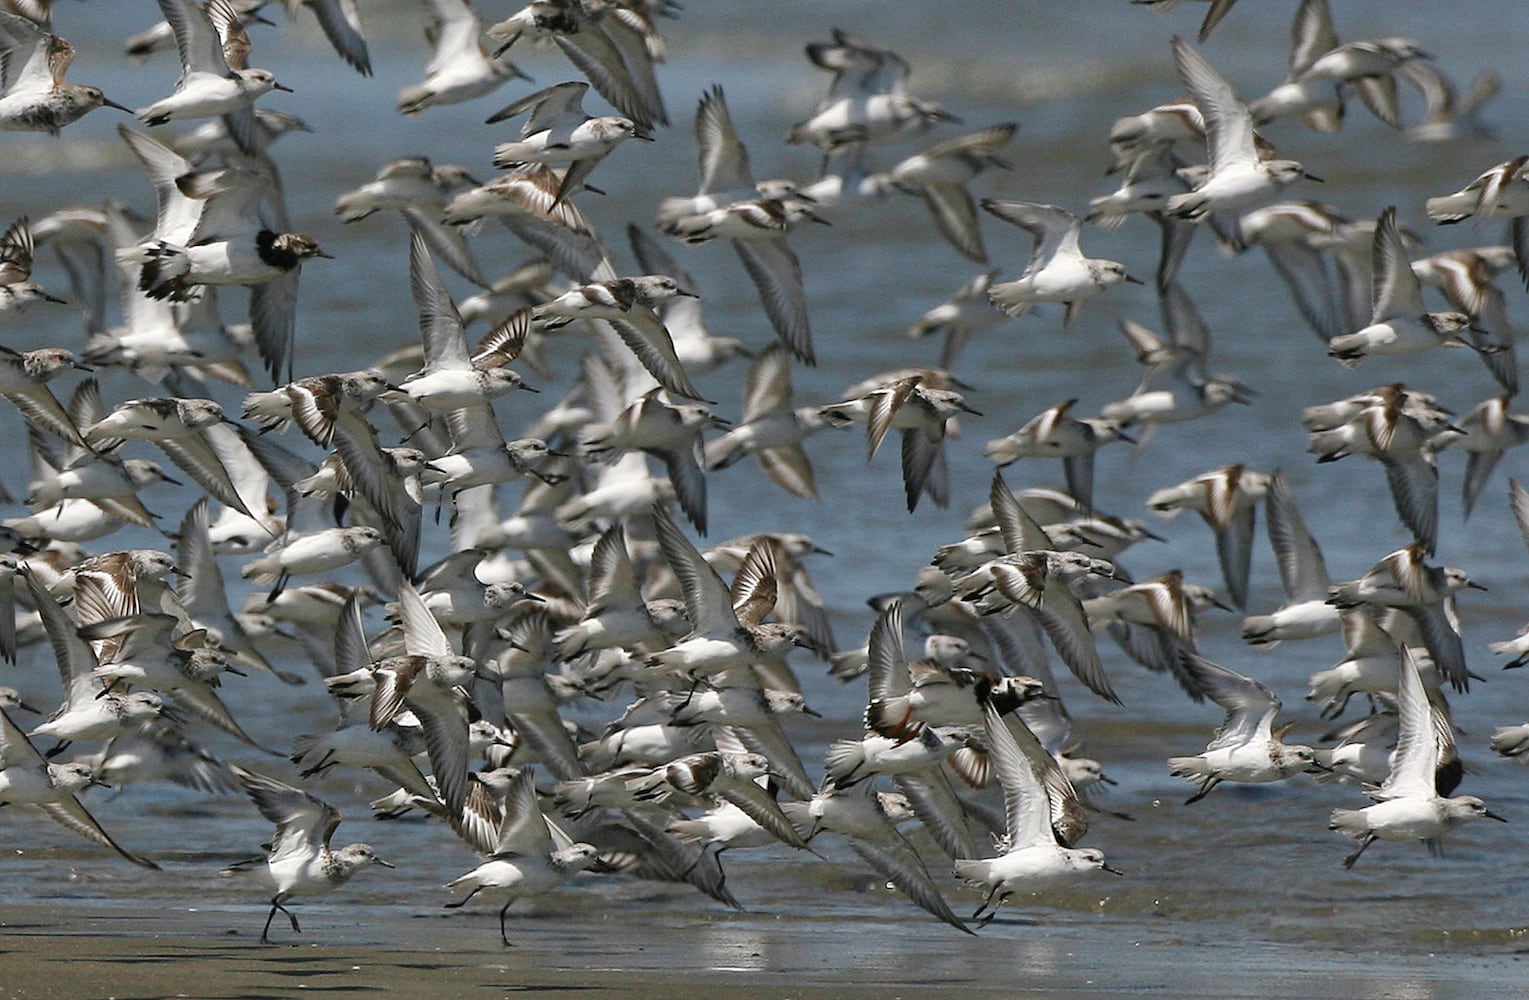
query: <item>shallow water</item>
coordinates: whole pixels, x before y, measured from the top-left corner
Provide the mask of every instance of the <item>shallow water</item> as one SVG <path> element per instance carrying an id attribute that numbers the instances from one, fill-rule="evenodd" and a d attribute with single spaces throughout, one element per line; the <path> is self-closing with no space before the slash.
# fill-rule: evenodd
<path id="1" fill-rule="evenodd" d="M 610 986 L 670 991 L 688 975 L 729 969 L 736 989 L 763 992 L 766 972 L 829 988 L 1201 993 L 1291 994 L 1445 997 L 1511 981 L 1523 945 L 1525 773 L 1486 751 L 1489 732 L 1529 713 L 1523 677 L 1499 673 L 1485 642 L 1510 637 L 1524 620 L 1524 552 L 1506 505 L 1506 475 L 1524 474 L 1521 455 L 1509 453 L 1469 525 L 1459 511 L 1463 456 L 1443 454 L 1439 557 L 1492 588 L 1461 600 L 1467 651 L 1483 682 L 1455 702 L 1469 791 L 1514 822 L 1473 826 L 1451 837 L 1440 861 L 1413 845 L 1375 844 L 1352 872 L 1339 864 L 1352 845 L 1324 828 L 1330 809 L 1364 804 L 1356 789 L 1297 781 L 1266 789 L 1220 788 L 1191 808 L 1163 759 L 1200 748 L 1220 718 L 1100 644 L 1125 706 L 1110 706 L 1063 680 L 1078 734 L 1120 785 L 1100 799 L 1135 822 L 1098 817 L 1088 839 L 1128 875 L 1010 908 L 973 942 L 877 887 L 842 845 L 820 846 L 832 863 L 770 850 L 728 853 L 729 885 L 750 911 L 735 915 L 687 891 L 592 878 L 517 912 L 514 952 L 500 951 L 490 905 L 445 914 L 442 884 L 473 865 L 473 855 L 440 826 L 368 820 L 365 801 L 384 790 L 368 777 L 317 786 L 347 816 L 340 838 L 369 840 L 401 870 L 366 873 L 339 895 L 297 904 L 309 941 L 343 949 L 253 950 L 266 905 L 258 891 L 215 874 L 270 833 L 244 800 L 141 787 L 89 803 L 120 842 L 160 859 L 163 875 L 126 866 L 34 814 L 0 815 L 2 972 L 30 968 L 26 988 L 0 974 L 0 992 L 42 996 L 78 948 L 117 967 L 147 936 L 163 936 L 125 975 L 200 958 L 223 993 L 238 979 L 346 990 L 433 979 L 398 950 L 485 972 L 478 986 L 543 975 L 566 986 L 593 967 Z M 827 84 L 800 53 L 835 24 L 899 50 L 915 68 L 911 88 L 961 114 L 970 127 L 1016 119 L 1015 171 L 981 177 L 980 193 L 1083 207 L 1113 184 L 1102 176 L 1109 122 L 1178 95 L 1167 37 L 1196 29 L 1200 4 L 1163 18 L 1120 1 L 1075 8 L 1031 3 L 769 5 L 694 4 L 667 28 L 671 58 L 659 74 L 674 125 L 654 143 L 618 149 L 595 176 L 607 193 L 583 208 L 611 239 L 695 179 L 692 103 L 711 82 L 723 82 L 758 176 L 811 176 L 816 157 L 779 141 Z M 1150 290 L 1123 286 L 1091 304 L 1068 333 L 1056 311 L 1008 322 L 970 344 L 958 368 L 979 411 L 949 449 L 954 503 L 905 514 L 893 447 L 867 466 L 858 433 L 824 433 L 809 443 L 825 502 L 794 501 L 745 463 L 709 478 L 714 540 L 766 528 L 804 530 L 836 555 L 813 564 L 842 646 L 859 645 L 871 621 L 866 596 L 904 587 L 938 544 L 958 538 L 966 511 L 986 497 L 991 471 L 980 445 L 1071 395 L 1086 413 L 1131 391 L 1139 375 L 1114 326 L 1120 317 L 1158 325 Z M 1479 361 L 1463 350 L 1344 368 L 1324 357 L 1261 255 L 1229 259 L 1199 240 L 1180 275 L 1216 338 L 1212 369 L 1236 374 L 1261 392 L 1256 404 L 1163 432 L 1137 454 L 1122 445 L 1098 456 L 1097 503 L 1110 512 L 1137 517 L 1149 492 L 1232 460 L 1285 471 L 1335 580 L 1355 576 L 1408 539 L 1394 519 L 1380 468 L 1361 459 L 1317 467 L 1305 453 L 1299 409 L 1397 379 L 1432 390 L 1461 414 L 1494 389 Z M 426 58 L 412 4 L 363 4 L 377 76 L 365 81 L 334 60 L 308 19 L 255 33 L 256 59 L 298 92 L 266 99 L 315 128 L 278 146 L 294 218 L 338 259 L 313 262 L 302 278 L 298 373 L 345 369 L 416 338 L 403 223 L 380 216 L 343 228 L 330 211 L 334 198 L 393 156 L 422 152 L 488 176 L 489 145 L 509 130 L 479 124 L 526 86 L 405 121 L 392 111 L 397 89 L 418 77 Z M 1505 84 L 1486 116 L 1500 137 L 1448 150 L 1407 144 L 1355 104 L 1342 134 L 1323 137 L 1282 122 L 1268 133 L 1328 183 L 1297 192 L 1363 217 L 1394 203 L 1431 251 L 1501 239 L 1500 226 L 1433 228 L 1422 216 L 1423 197 L 1457 189 L 1484 168 L 1523 150 L 1528 70 L 1519 53 L 1529 14 L 1512 2 L 1453 5 L 1375 1 L 1334 4 L 1341 38 L 1415 35 L 1456 80 L 1493 68 Z M 935 235 L 918 200 L 902 198 L 791 237 L 802 259 L 821 366 L 794 374 L 800 401 L 834 402 L 843 387 L 884 368 L 933 362 L 939 347 L 903 339 L 901 330 L 975 272 Z M 56 139 L 7 135 L 0 146 L 0 219 L 113 196 L 152 212 L 152 195 L 102 110 Z M 81 50 L 70 79 L 100 84 L 115 100 L 137 107 L 168 91 L 175 71 L 164 58 L 138 68 L 115 57 L 117 36 L 154 19 L 154 5 L 137 1 L 133 17 L 60 4 L 56 27 Z M 1308 743 L 1326 728 L 1302 700 L 1308 674 L 1339 659 L 1335 638 L 1254 651 L 1240 645 L 1235 617 L 1212 611 L 1200 619 L 1206 653 L 1273 686 Z M 1246 98 L 1282 79 L 1290 3 L 1241 3 L 1203 50 Z M 315 684 L 293 690 L 255 676 L 229 679 L 223 693 L 254 737 L 277 748 L 332 719 Z M 709 328 L 761 347 L 773 339 L 748 282 L 726 248 L 676 249 L 702 285 Z M 864 687 L 838 687 L 807 660 L 797 665 L 812 704 L 828 718 L 789 724 L 809 768 L 858 722 Z M 1139 579 L 1178 565 L 1194 581 L 1219 580 L 1208 529 L 1188 517 L 1152 525 L 1168 542 L 1143 544 L 1125 560 Z M 1138 219 L 1116 232 L 1086 231 L 1086 250 L 1150 274 L 1157 236 Z M 66 310 L 33 313 L 0 333 L 15 348 L 81 341 Z M 499 407 L 506 430 L 522 427 L 568 382 L 580 344 L 552 351 L 562 376 Z M 44 704 L 58 695 L 49 657 L 35 649 L 2 678 Z M 989 254 L 1005 276 L 1019 273 L 1029 248 L 1026 234 L 985 218 Z M 297 955 L 335 962 L 355 953 L 390 970 L 362 984 L 311 976 Z M 1281 600 L 1272 558 L 1259 542 L 1250 608 L 1271 609 Z M 474 245 L 489 274 L 524 256 L 490 226 Z M 530 53 L 523 64 L 541 86 L 574 76 L 555 52 Z M 733 417 L 743 371 L 731 368 L 700 381 Z M 1014 488 L 1053 482 L 1058 469 L 1024 461 L 1007 472 Z M 147 499 L 172 525 L 188 497 L 168 490 Z M 106 373 L 108 401 L 145 394 L 143 383 Z M 0 478 L 19 492 L 25 456 L 0 455 Z M 44 253 L 38 280 L 64 288 L 63 271 Z M 949 881 L 954 908 L 969 913 L 978 898 Z M 426 546 L 444 552 L 446 531 L 430 527 Z M 231 760 L 250 752 L 206 737 Z M 1510 312 L 1526 305 L 1506 276 Z M 183 992 L 213 995 L 193 979 Z"/>

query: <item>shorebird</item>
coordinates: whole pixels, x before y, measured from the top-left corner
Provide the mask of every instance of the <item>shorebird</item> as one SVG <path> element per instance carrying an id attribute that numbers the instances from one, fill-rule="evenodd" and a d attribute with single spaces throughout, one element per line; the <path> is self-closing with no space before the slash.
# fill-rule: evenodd
<path id="1" fill-rule="evenodd" d="M 1437 855 L 1444 834 L 1461 825 L 1483 817 L 1505 822 L 1505 818 L 1491 811 L 1482 799 L 1468 795 L 1449 797 L 1437 787 L 1440 764 L 1454 752 L 1454 729 L 1449 717 L 1431 704 L 1424 689 L 1412 654 L 1403 650 L 1397 700 L 1400 724 L 1390 775 L 1370 794 L 1375 803 L 1362 809 L 1334 809 L 1328 827 L 1359 841 L 1359 847 L 1343 860 L 1345 869 L 1351 867 L 1374 840 L 1421 840 Z"/>
<path id="2" fill-rule="evenodd" d="M 40 754 L 4 709 L 0 706 L 0 805 L 35 805 L 58 823 L 96 843 L 110 848 L 127 860 L 144 868 L 159 870 L 159 865 L 118 845 L 82 805 L 75 794 L 88 786 L 105 786 L 105 782 L 89 764 L 78 761 L 60 764 L 50 763 Z"/>
<path id="3" fill-rule="evenodd" d="M 990 859 L 957 859 L 954 864 L 957 876 L 986 891 L 983 902 L 971 917 L 982 926 L 992 919 L 998 908 L 1016 892 L 1035 893 L 1066 886 L 1099 870 L 1118 875 L 1124 874 L 1107 863 L 1102 851 L 1071 846 L 1087 828 L 1076 793 L 1053 759 L 1022 721 L 1016 720 L 1012 728 L 991 704 L 985 708 L 984 728 L 992 764 L 1004 792 L 1005 832 L 999 843 L 1000 855 Z M 1054 828 L 1058 809 L 1073 816 L 1073 836 L 1062 840 Z"/>
<path id="4" fill-rule="evenodd" d="M 1070 325 L 1083 303 L 1123 281 L 1139 284 L 1118 261 L 1084 257 L 1079 242 L 1082 220 L 1072 213 L 1056 206 L 1029 202 L 1003 201 L 988 198 L 980 202 L 983 208 L 996 216 L 1029 232 L 1036 240 L 1024 274 L 1013 281 L 989 285 L 988 296 L 993 305 L 1012 316 L 1024 315 L 1035 302 L 1059 302 L 1065 304 L 1064 326 Z"/>
<path id="5" fill-rule="evenodd" d="M 223 875 L 250 872 L 276 890 L 261 935 L 261 943 L 270 943 L 267 933 L 277 911 L 285 913 L 294 932 L 301 932 L 297 918 L 284 904 L 294 896 L 326 893 L 342 886 L 357 872 L 374 864 L 393 869 L 394 865 L 377 856 L 370 844 L 352 843 L 336 851 L 329 848 L 331 839 L 342 818 L 334 807 L 310 794 L 271 777 L 231 764 L 234 774 L 263 817 L 277 826 L 267 854 L 225 869 Z"/>
<path id="6" fill-rule="evenodd" d="M 1170 757 L 1168 763 L 1171 774 L 1199 783 L 1199 789 L 1185 804 L 1197 802 L 1223 781 L 1262 783 L 1282 780 L 1299 773 L 1318 769 L 1311 747 L 1283 743 L 1288 724 L 1277 732 L 1272 727 L 1281 707 L 1280 699 L 1264 684 L 1185 650 L 1181 655 L 1181 668 L 1192 684 L 1225 710 L 1227 715 L 1203 753 L 1191 756 Z"/>
<path id="7" fill-rule="evenodd" d="M 99 107 L 106 106 L 130 113 L 131 109 L 107 98 L 99 87 L 67 83 L 63 80 L 75 56 L 75 48 L 64 38 L 46 31 L 30 19 L 8 12 L 0 12 L 0 50 L 14 68 L 22 51 L 30 49 L 20 69 L 10 79 L 10 84 L 0 96 L 0 131 L 46 131 L 54 134 Z"/>

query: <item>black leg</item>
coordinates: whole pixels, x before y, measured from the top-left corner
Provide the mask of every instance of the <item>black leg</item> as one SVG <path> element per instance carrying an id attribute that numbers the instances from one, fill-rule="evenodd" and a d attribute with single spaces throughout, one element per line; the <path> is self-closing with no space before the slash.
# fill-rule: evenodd
<path id="1" fill-rule="evenodd" d="M 1377 838 L 1372 834 L 1366 834 L 1359 847 L 1354 853 L 1345 858 L 1343 863 L 1345 868 L 1351 868 L 1368 846 Z"/>
<path id="2" fill-rule="evenodd" d="M 463 906 L 479 892 L 482 886 L 476 886 L 462 899 L 444 904 L 446 908 L 459 908 Z"/>
<path id="3" fill-rule="evenodd" d="M 1199 791 L 1186 800 L 1185 804 L 1188 805 L 1203 799 L 1214 787 L 1220 783 L 1220 779 L 1213 776 L 1206 778 Z"/>
<path id="4" fill-rule="evenodd" d="M 508 909 L 514 900 L 511 898 L 499 912 L 499 919 L 501 934 L 501 940 L 505 946 L 510 946 L 506 929 L 506 918 Z"/>

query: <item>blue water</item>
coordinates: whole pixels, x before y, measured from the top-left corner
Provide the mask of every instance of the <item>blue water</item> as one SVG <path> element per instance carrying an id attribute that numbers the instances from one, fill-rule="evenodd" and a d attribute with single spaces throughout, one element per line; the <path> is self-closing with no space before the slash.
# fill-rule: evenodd
<path id="1" fill-rule="evenodd" d="M 1330 808 L 1364 804 L 1358 790 L 1298 781 L 1268 790 L 1221 789 L 1191 808 L 1163 758 L 1198 749 L 1220 718 L 1100 644 L 1125 707 L 1108 706 L 1064 679 L 1077 733 L 1120 783 L 1107 800 L 1138 822 L 1098 819 L 1089 838 L 1130 875 L 1031 907 L 1065 937 L 1129 934 L 1185 943 L 1296 942 L 1348 955 L 1476 951 L 1503 956 L 1516 950 L 1528 805 L 1521 771 L 1485 749 L 1490 730 L 1529 714 L 1523 677 L 1500 674 L 1484 644 L 1513 635 L 1524 619 L 1524 551 L 1506 505 L 1506 476 L 1524 473 L 1521 454 L 1509 453 L 1468 525 L 1458 503 L 1464 456 L 1442 454 L 1440 556 L 1491 588 L 1460 601 L 1467 653 L 1485 682 L 1454 702 L 1469 791 L 1514 821 L 1465 829 L 1437 862 L 1413 845 L 1377 844 L 1351 874 L 1338 864 L 1351 845 L 1325 829 Z M 1204 5 L 1187 4 L 1171 16 L 1101 0 L 1088 4 L 698 3 L 664 26 L 671 57 L 658 74 L 675 127 L 617 150 L 593 177 L 607 196 L 582 196 L 580 206 L 607 235 L 650 220 L 659 197 L 694 189 L 693 104 L 706 86 L 722 82 L 758 176 L 812 177 L 816 155 L 781 140 L 809 112 L 828 81 L 802 58 L 802 46 L 838 25 L 900 51 L 913 67 L 911 89 L 961 115 L 970 127 L 1017 120 L 1012 171 L 984 174 L 978 193 L 1085 209 L 1089 198 L 1112 190 L 1105 139 L 1111 120 L 1180 95 L 1169 52 L 1170 34 L 1194 35 Z M 1214 335 L 1212 371 L 1235 374 L 1261 393 L 1255 403 L 1161 432 L 1140 452 L 1118 445 L 1099 454 L 1095 503 L 1107 512 L 1150 519 L 1167 544 L 1144 543 L 1124 560 L 1139 579 L 1176 566 L 1202 584 L 1220 580 L 1209 532 L 1193 515 L 1158 523 L 1141 506 L 1151 491 L 1229 462 L 1285 471 L 1335 580 L 1356 576 L 1409 538 L 1394 517 L 1380 466 L 1360 458 L 1319 467 L 1306 455 L 1300 408 L 1396 380 L 1432 391 L 1461 414 L 1496 388 L 1469 351 L 1441 351 L 1345 369 L 1324 355 L 1260 253 L 1230 259 L 1199 238 L 1180 275 Z M 709 478 L 713 539 L 771 529 L 806 531 L 835 555 L 812 566 L 843 646 L 859 645 L 872 620 L 865 597 L 906 586 L 937 545 L 959 538 L 967 511 L 985 499 L 992 470 L 980 445 L 1073 395 L 1084 413 L 1130 392 L 1139 376 L 1116 320 L 1159 324 L 1151 289 L 1123 285 L 1090 304 L 1067 332 L 1057 310 L 1008 321 L 971 342 L 957 368 L 978 411 L 948 448 L 953 504 L 905 513 L 895 446 L 867 465 L 858 432 L 825 432 L 810 442 L 823 502 L 791 499 L 747 462 Z M 254 31 L 255 59 L 297 92 L 263 102 L 301 115 L 315 132 L 287 137 L 277 149 L 295 222 L 337 258 L 304 269 L 299 313 L 298 374 L 353 368 L 416 338 L 403 222 L 383 215 L 342 227 L 332 201 L 394 156 L 422 153 L 491 176 L 490 148 L 514 127 L 480 124 L 530 85 L 404 120 L 393 111 L 397 90 L 421 77 L 427 57 L 414 4 L 362 4 L 377 76 L 363 80 L 334 59 L 309 17 Z M 1502 240 L 1501 225 L 1434 228 L 1422 215 L 1424 197 L 1456 190 L 1486 167 L 1523 151 L 1529 71 L 1520 55 L 1529 14 L 1514 3 L 1369 2 L 1335 3 L 1339 37 L 1416 36 L 1460 87 L 1483 68 L 1503 75 L 1503 91 L 1484 115 L 1499 137 L 1446 148 L 1409 145 L 1353 102 L 1343 133 L 1325 137 L 1281 121 L 1267 135 L 1328 183 L 1294 191 L 1363 218 L 1394 204 L 1431 251 Z M 799 401 L 834 402 L 843 388 L 882 369 L 935 363 L 939 344 L 904 339 L 906 325 L 977 272 L 936 235 L 919 200 L 900 197 L 791 236 L 803 266 L 820 367 L 794 373 Z M 38 817 L 0 817 L 0 847 L 56 847 L 90 889 L 75 898 L 82 907 L 149 896 L 173 908 L 198 892 L 228 925 L 253 923 L 260 900 L 210 877 L 222 855 L 256 845 L 266 832 L 241 799 L 203 803 L 179 792 L 133 789 L 96 810 L 125 844 L 170 849 L 170 877 L 150 877 L 76 843 Z M 9 135 L 0 140 L 0 220 L 114 196 L 152 214 L 152 190 L 113 131 L 122 116 L 104 109 L 55 138 Z M 387 913 L 431 910 L 441 899 L 437 886 L 473 863 L 443 828 L 375 824 L 363 817 L 376 784 L 323 786 L 348 819 L 341 836 L 363 836 L 409 867 L 356 888 L 367 904 L 344 911 L 371 934 Z M 752 909 L 796 919 L 856 920 L 873 908 L 885 933 L 910 942 L 941 933 L 897 898 L 866 897 L 812 863 L 766 851 L 730 856 L 731 885 Z M 80 51 L 70 75 L 133 107 L 168 93 L 177 71 L 164 54 L 139 67 L 116 55 L 119 37 L 154 20 L 153 3 L 59 5 L 55 25 Z M 1302 700 L 1307 675 L 1340 659 L 1336 638 L 1255 651 L 1241 645 L 1237 618 L 1212 611 L 1200 621 L 1206 653 L 1273 686 L 1308 743 L 1324 728 Z M 1246 0 L 1202 50 L 1247 98 L 1283 79 L 1291 4 Z M 762 348 L 773 338 L 750 284 L 725 246 L 675 250 L 704 291 L 708 328 Z M 321 690 L 230 678 L 225 695 L 256 738 L 282 746 L 294 731 L 328 724 Z M 795 726 L 811 768 L 826 741 L 854 732 L 864 688 L 835 686 L 814 661 L 796 667 L 825 723 Z M 1084 249 L 1149 275 L 1155 265 L 1156 228 L 1135 219 L 1115 233 L 1086 229 Z M 69 310 L 37 311 L 0 331 L 8 347 L 83 343 Z M 569 380 L 580 345 L 573 340 L 551 352 L 560 376 L 498 406 L 504 428 L 516 432 Z M 710 912 L 700 897 L 669 896 L 657 904 L 591 883 L 574 906 Z M 1024 269 L 1027 235 L 985 217 L 988 252 L 1005 278 Z M 49 899 L 58 855 L 4 865 L 13 894 Z M 48 657 L 36 650 L 3 677 L 44 703 L 58 694 Z M 524 258 L 503 231 L 488 225 L 473 247 L 490 275 Z M 1249 607 L 1269 610 L 1280 602 L 1277 573 L 1260 535 Z M 741 366 L 706 377 L 700 385 L 736 418 Z M 523 57 L 538 87 L 575 76 L 551 49 Z M 1053 464 L 1024 461 L 1007 471 L 1014 488 L 1058 481 Z M 141 382 L 112 372 L 102 376 L 108 402 L 149 393 Z M 149 503 L 172 525 L 191 498 L 162 490 Z M 14 494 L 24 481 L 24 455 L 8 450 L 0 474 Z M 63 271 L 44 253 L 36 277 L 50 288 L 65 288 Z M 1505 275 L 1510 314 L 1524 314 L 1524 293 Z M 446 531 L 429 527 L 427 552 L 444 552 Z M 1403 86 L 1404 117 L 1418 117 L 1414 92 Z"/>

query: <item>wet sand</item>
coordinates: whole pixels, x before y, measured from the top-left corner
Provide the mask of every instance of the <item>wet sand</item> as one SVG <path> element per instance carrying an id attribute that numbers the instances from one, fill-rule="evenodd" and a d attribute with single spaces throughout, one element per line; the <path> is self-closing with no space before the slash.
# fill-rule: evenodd
<path id="1" fill-rule="evenodd" d="M 1469 943 L 1447 954 L 1328 953 L 1292 945 L 1210 943 L 1103 936 L 1076 926 L 1059 927 L 1016 921 L 992 926 L 977 940 L 870 922 L 840 940 L 825 940 L 826 924 L 756 914 L 664 919 L 662 927 L 625 921 L 512 918 L 513 946 L 503 947 L 494 936 L 492 909 L 473 920 L 405 919 L 382 928 L 397 939 L 340 945 L 347 934 L 378 936 L 378 926 L 345 922 L 349 908 L 310 906 L 300 911 L 305 933 L 294 937 L 278 915 L 271 946 L 256 940 L 264 910 L 133 914 L 124 909 L 82 918 L 79 908 L 27 905 L 0 909 L 0 996 L 8 998 L 285 998 L 303 994 L 491 997 L 556 993 L 559 997 L 657 997 L 686 1000 L 725 996 L 835 1000 L 890 997 L 1079 996 L 1446 998 L 1512 995 L 1521 990 L 1528 971 L 1518 954 L 1471 954 Z"/>

